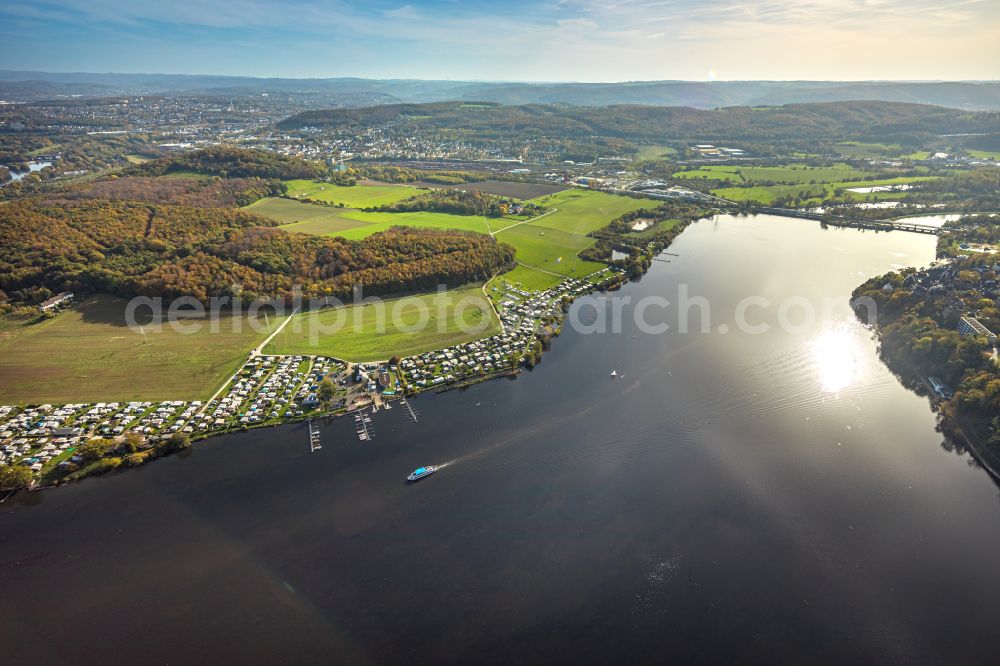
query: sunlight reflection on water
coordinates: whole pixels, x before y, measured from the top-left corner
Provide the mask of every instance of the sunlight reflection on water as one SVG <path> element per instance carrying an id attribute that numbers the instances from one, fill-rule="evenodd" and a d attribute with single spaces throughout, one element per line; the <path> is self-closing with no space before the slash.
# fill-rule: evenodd
<path id="1" fill-rule="evenodd" d="M 824 391 L 831 393 L 836 393 L 857 384 L 862 373 L 864 360 L 863 350 L 860 345 L 856 329 L 847 323 L 840 323 L 820 334 L 811 344 L 812 355 L 819 381 Z"/>

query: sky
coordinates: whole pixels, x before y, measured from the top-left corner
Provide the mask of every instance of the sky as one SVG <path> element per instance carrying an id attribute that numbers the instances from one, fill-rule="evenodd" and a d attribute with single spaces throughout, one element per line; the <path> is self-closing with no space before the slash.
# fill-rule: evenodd
<path id="1" fill-rule="evenodd" d="M 366 2 L 329 0 L 0 0 L 0 69 L 88 72 L 219 74 L 295 78 L 355 76 L 360 77 L 508 81 L 757 80 L 1000 80 L 1000 0 L 811 0 L 804 2 L 767 0 L 562 0 L 530 2 L 523 0 L 371 0 Z"/>

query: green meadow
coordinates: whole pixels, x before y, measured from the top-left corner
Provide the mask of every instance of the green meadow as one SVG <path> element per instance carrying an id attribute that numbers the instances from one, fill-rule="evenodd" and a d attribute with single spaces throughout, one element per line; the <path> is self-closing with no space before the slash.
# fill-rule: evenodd
<path id="1" fill-rule="evenodd" d="M 516 284 L 528 290 L 541 291 L 556 286 L 564 279 L 562 276 L 549 274 L 529 267 L 519 265 L 512 270 L 496 278 L 490 282 L 491 286 L 495 284 L 502 284 L 504 281 Z"/>
<path id="2" fill-rule="evenodd" d="M 309 199 L 341 205 L 350 208 L 368 208 L 397 202 L 420 194 L 428 190 L 409 186 L 366 182 L 350 186 L 344 186 L 304 179 L 284 181 L 288 187 L 287 196 L 294 198 Z"/>
<path id="3" fill-rule="evenodd" d="M 570 189 L 531 200 L 545 207 L 546 213 L 533 219 L 525 216 L 491 218 L 422 211 L 407 213 L 365 211 L 348 208 L 334 208 L 280 198 L 262 199 L 245 209 L 286 223 L 279 228 L 288 231 L 341 237 L 354 240 L 397 226 L 463 230 L 493 235 L 497 240 L 509 243 L 517 250 L 516 260 L 520 265 L 514 271 L 523 285 L 532 289 L 545 289 L 568 277 L 579 278 L 601 269 L 603 264 L 579 259 L 578 253 L 596 242 L 586 234 L 603 227 L 626 212 L 659 206 L 657 201 L 619 196 L 591 190 Z"/>
<path id="4" fill-rule="evenodd" d="M 595 240 L 588 237 L 534 224 L 524 224 L 498 233 L 496 238 L 515 247 L 517 251 L 516 258 L 519 263 L 538 269 L 555 273 L 568 277 L 582 277 L 603 267 L 604 264 L 582 260 L 576 256 L 580 251 L 594 244 Z"/>
<path id="5" fill-rule="evenodd" d="M 749 201 L 767 205 L 780 198 L 793 199 L 801 195 L 804 204 L 819 203 L 826 199 L 834 197 L 837 189 L 842 189 L 898 184 L 908 184 L 933 180 L 934 177 L 913 176 L 867 181 L 748 187 L 734 187 L 713 189 L 711 194 L 734 201 Z M 854 193 L 845 191 L 839 199 L 845 201 L 864 201 L 869 198 L 878 199 L 897 197 L 904 195 L 906 191 L 896 192 Z"/>
<path id="6" fill-rule="evenodd" d="M 971 157 L 979 159 L 987 159 L 993 161 L 1000 160 L 1000 150 L 993 151 L 975 150 L 966 150 L 965 152 Z"/>
<path id="7" fill-rule="evenodd" d="M 439 305 L 437 293 L 409 296 L 383 301 L 384 308 L 373 304 L 348 306 L 298 314 L 264 349 L 265 353 L 326 355 L 353 362 L 384 360 L 396 355 L 408 356 L 490 336 L 500 331 L 500 323 L 492 306 L 483 293 L 480 285 L 470 285 L 462 288 L 447 291 Z"/>
<path id="8" fill-rule="evenodd" d="M 642 208 L 653 208 L 659 204 L 655 201 L 618 196 L 597 191 L 573 189 L 538 198 L 532 201 L 546 207 L 550 212 L 531 221 L 495 232 L 495 237 L 514 246 L 517 251 L 516 260 L 522 265 L 505 275 L 531 289 L 544 289 L 557 284 L 564 277 L 581 278 L 604 267 L 601 263 L 582 260 L 577 256 L 580 251 L 597 242 L 586 234 L 603 227 L 624 213 Z"/>
<path id="9" fill-rule="evenodd" d="M 281 198 L 264 198 L 244 208 L 248 211 L 283 223 L 282 228 L 287 231 L 320 235 L 331 235 L 355 227 L 365 226 L 365 222 L 344 217 L 342 209 L 334 208 Z"/>
<path id="10" fill-rule="evenodd" d="M 0 332 L 0 404 L 88 401 L 177 400 L 207 399 L 244 361 L 250 350 L 267 337 L 266 323 L 262 319 L 256 322 L 258 330 L 254 330 L 247 315 L 224 315 L 215 334 L 205 322 L 199 331 L 187 334 L 163 324 L 158 331 L 147 316 L 141 333 L 125 326 L 126 300 L 109 296 L 93 296 L 49 319 L 34 324 L 6 320 Z M 279 321 L 272 316 L 268 322 L 273 328 Z M 137 319 L 149 312 L 140 310 Z"/>
<path id="11" fill-rule="evenodd" d="M 673 158 L 677 156 L 677 151 L 673 148 L 661 145 L 649 145 L 639 147 L 635 157 L 636 161 L 653 161 Z"/>
<path id="12" fill-rule="evenodd" d="M 854 168 L 846 164 L 837 164 L 824 167 L 814 167 L 803 165 L 773 166 L 748 166 L 710 165 L 691 170 L 680 171 L 673 174 L 675 178 L 713 179 L 736 183 L 767 181 L 784 184 L 798 184 L 814 182 L 836 182 L 857 180 L 866 176 L 871 172 Z"/>
<path id="13" fill-rule="evenodd" d="M 613 220 L 625 213 L 642 208 L 654 208 L 658 206 L 658 202 L 648 199 L 638 199 L 589 190 L 572 189 L 531 200 L 556 211 L 539 219 L 531 224 L 547 227 L 584 236 L 589 233 L 605 226 Z"/>
<path id="14" fill-rule="evenodd" d="M 400 213 L 374 212 L 351 210 L 341 214 L 345 217 L 359 222 L 364 225 L 349 229 L 342 233 L 330 234 L 350 239 L 359 239 L 395 226 L 406 226 L 441 229 L 457 229 L 488 234 L 490 230 L 485 216 L 470 216 L 424 211 Z"/>
<path id="15" fill-rule="evenodd" d="M 279 227 L 285 231 L 347 238 L 357 240 L 398 225 L 444 229 L 455 229 L 485 233 L 491 233 L 486 218 L 479 216 L 467 216 L 424 211 L 404 213 L 366 211 L 347 208 L 337 208 L 280 198 L 267 198 L 257 201 L 243 209 L 284 223 Z M 513 225 L 517 220 L 507 222 Z"/>
<path id="16" fill-rule="evenodd" d="M 849 141 L 836 144 L 834 148 L 839 154 L 846 157 L 861 158 L 872 158 L 899 155 L 903 150 L 902 146 L 895 144 L 889 144 L 873 142 L 867 142 Z"/>

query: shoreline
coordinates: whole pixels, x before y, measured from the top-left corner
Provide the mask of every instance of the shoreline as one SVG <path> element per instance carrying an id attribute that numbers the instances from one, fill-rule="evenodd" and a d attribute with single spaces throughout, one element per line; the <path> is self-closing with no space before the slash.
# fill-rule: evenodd
<path id="1" fill-rule="evenodd" d="M 535 321 L 534 330 L 517 365 L 481 374 L 449 377 L 439 384 L 417 385 L 405 378 L 403 367 L 396 368 L 394 375 L 398 388 L 395 394 L 377 398 L 328 411 L 310 410 L 300 415 L 286 416 L 287 410 L 279 417 L 271 417 L 259 422 L 232 423 L 219 429 L 211 429 L 205 432 L 189 432 L 191 445 L 214 437 L 268 427 L 305 422 L 310 419 L 338 418 L 364 411 L 370 407 L 376 410 L 379 405 L 429 392 L 442 393 L 465 388 L 503 377 L 516 377 L 523 372 L 522 364 L 532 368 L 549 347 L 546 343 L 536 352 L 530 352 L 532 343 L 543 340 L 539 332 L 547 328 L 555 331 L 546 340 L 557 337 L 569 305 L 583 294 L 575 294 L 570 301 L 557 308 L 547 317 Z M 970 435 L 958 420 L 942 413 L 942 419 L 948 419 L 948 425 L 961 435 L 966 444 L 963 448 L 995 479 L 1000 481 L 999 464 L 991 463 L 988 453 L 980 450 L 981 446 L 974 432 Z M 339 362 L 346 367 L 368 364 L 347 362 L 333 357 L 309 355 L 272 355 L 260 353 L 266 342 L 251 352 L 247 359 L 272 359 L 276 364 L 297 356 L 307 360 L 311 368 L 317 359 Z M 605 269 L 599 272 L 608 272 L 607 279 L 600 283 L 587 282 L 588 288 L 584 293 L 609 293 L 618 289 L 631 275 Z M 156 458 L 174 452 L 169 450 L 160 451 L 158 447 L 165 445 L 171 434 L 156 434 L 147 441 L 154 442 L 142 450 L 152 452 L 142 462 L 135 464 L 121 464 L 121 468 L 139 466 Z M 34 480 L 28 490 L 37 490 L 56 487 L 119 469 L 115 467 L 110 469 L 100 469 L 76 478 L 57 478 L 43 484 L 37 483 L 43 476 Z M 913 382 L 923 383 L 918 373 L 899 370 L 891 365 L 880 349 L 880 357 L 896 374 Z M 218 389 L 213 397 L 217 397 L 227 389 L 247 366 L 247 362 Z M 668 242 L 662 247 L 648 247 L 641 256 L 655 257 L 668 249 L 672 243 Z M 202 414 L 209 406 L 210 400 L 197 406 L 197 414 Z M 638 274 L 644 275 L 653 264 L 649 260 Z M 496 306 L 492 299 L 487 299 L 496 313 Z M 795 217 L 774 213 L 764 213 L 781 217 Z M 533 355 L 533 363 L 528 364 L 527 357 Z M 561 297 L 556 297 L 552 302 L 557 303 Z M 881 332 L 876 330 L 877 335 L 881 341 Z M 278 332 L 271 333 L 271 339 Z M 184 423 L 194 422 L 186 419 Z"/>
<path id="2" fill-rule="evenodd" d="M 294 407 L 290 402 L 282 415 L 255 422 L 235 423 L 201 432 L 185 429 L 187 444 L 179 448 L 172 448 L 172 435 L 181 434 L 181 430 L 167 432 L 163 430 L 144 438 L 143 445 L 137 452 L 143 455 L 141 462 L 132 463 L 124 461 L 126 456 L 104 456 L 74 469 L 63 476 L 40 482 L 53 471 L 51 467 L 20 490 L 32 492 L 71 484 L 90 478 L 141 466 L 156 459 L 191 447 L 196 443 L 217 437 L 252 430 L 306 422 L 311 419 L 339 418 L 362 412 L 370 408 L 377 410 L 379 406 L 429 392 L 440 393 L 461 389 L 503 377 L 517 377 L 530 356 L 534 367 L 549 345 L 541 345 L 541 350 L 533 351 L 531 345 L 541 341 L 540 331 L 551 329 L 560 330 L 569 304 L 563 304 L 565 285 L 578 281 L 583 285 L 580 292 L 572 295 L 570 303 L 585 294 L 608 291 L 620 287 L 622 274 L 608 270 L 610 266 L 596 272 L 607 276 L 600 283 L 566 277 L 549 302 L 551 313 L 533 321 L 532 330 L 517 364 L 480 374 L 443 379 L 439 384 L 418 385 L 406 380 L 402 365 L 391 373 L 397 392 L 387 395 L 376 392 L 367 400 L 328 411 L 313 408 L 300 415 L 285 416 Z M 264 345 L 260 345 L 251 351 L 236 373 L 226 379 L 208 401 L 172 401 L 137 403 L 132 404 L 148 404 L 138 420 L 146 419 L 158 405 L 174 403 L 190 410 L 192 415 L 202 416 L 214 401 L 234 386 L 247 368 L 255 362 L 274 363 L 271 372 L 280 364 L 298 358 L 309 365 L 305 378 L 294 385 L 299 389 L 309 383 L 308 376 L 318 361 L 343 365 L 343 373 L 349 374 L 349 368 L 367 366 L 375 362 L 349 362 L 334 357 L 304 354 L 278 355 L 260 353 Z M 54 458 L 69 461 L 68 455 L 84 442 L 103 438 L 93 431 L 89 436 L 80 433 L 78 442 Z M 128 431 L 103 437 L 117 441 L 120 448 L 127 433 L 134 432 L 136 420 Z M 193 416 L 175 414 L 176 423 L 187 425 L 196 423 Z M 114 458 L 119 462 L 113 466 L 101 466 L 96 463 Z M 89 467 L 94 471 L 68 478 Z M 493 313 L 498 314 L 492 299 L 487 298 Z M 482 343 L 496 336 L 492 336 L 465 344 Z M 79 403 L 86 407 L 94 407 L 99 403 Z M 44 436 L 46 441 L 53 438 L 53 433 Z M 546 295 L 551 289 L 536 293 Z M 34 407 L 21 407 L 22 412 Z M 425 353 L 441 353 L 443 349 Z M 402 359 L 415 359 L 416 355 Z M 76 415 L 72 423 L 81 417 Z"/>
<path id="3" fill-rule="evenodd" d="M 937 397 L 927 382 L 923 374 L 902 361 L 886 353 L 882 344 L 882 330 L 873 327 L 873 332 L 878 341 L 878 355 L 881 362 L 896 376 L 902 386 L 920 396 L 928 398 L 931 410 L 939 416 L 938 430 L 947 438 L 961 447 L 995 482 L 1000 483 L 1000 460 L 990 461 L 994 456 L 987 448 L 983 447 L 977 432 L 967 423 L 968 415 L 963 414 L 959 406 L 951 405 L 950 401 Z M 926 391 L 926 395 L 922 395 L 913 389 L 914 385 L 922 386 Z M 959 436 L 963 442 L 957 442 Z"/>

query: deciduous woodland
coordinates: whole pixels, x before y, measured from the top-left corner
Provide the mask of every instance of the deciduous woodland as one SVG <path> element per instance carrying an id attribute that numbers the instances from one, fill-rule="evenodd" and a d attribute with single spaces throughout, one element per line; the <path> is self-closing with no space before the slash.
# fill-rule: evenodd
<path id="1" fill-rule="evenodd" d="M 291 296 L 293 285 L 301 285 L 305 296 L 349 297 L 355 284 L 371 295 L 432 288 L 441 283 L 456 285 L 486 279 L 513 260 L 514 249 L 487 236 L 457 231 L 393 228 L 359 241 L 287 233 L 270 227 L 256 216 L 236 210 L 114 201 L 53 202 L 19 201 L 0 206 L 0 287 L 11 299 L 33 301 L 62 290 L 105 292 L 123 296 L 143 295 L 172 297 L 186 295 L 201 299 L 232 294 L 234 284 L 241 285 L 244 298 L 282 298 Z"/>
<path id="2" fill-rule="evenodd" d="M 253 177 L 277 179 L 313 178 L 327 174 L 329 170 L 323 164 L 310 162 L 263 151 L 254 151 L 218 146 L 155 160 L 133 167 L 131 172 L 140 175 L 161 175 L 180 172 L 192 172 L 237 178 Z"/>
<path id="3" fill-rule="evenodd" d="M 939 238 L 938 254 L 952 256 L 952 263 L 920 271 L 912 268 L 870 279 L 857 288 L 854 297 L 865 297 L 876 303 L 883 358 L 899 372 L 918 379 L 933 375 L 954 387 L 954 393 L 941 403 L 945 429 L 958 430 L 958 425 L 983 446 L 980 455 L 989 456 L 992 463 L 1000 462 L 1000 370 L 985 336 L 964 336 L 957 330 L 960 316 L 974 316 L 992 331 L 1000 330 L 1000 314 L 995 297 L 997 278 L 995 254 L 987 253 L 955 254 L 963 243 L 994 243 L 1000 236 L 997 225 L 988 217 L 977 216 L 946 223 L 949 235 Z"/>

